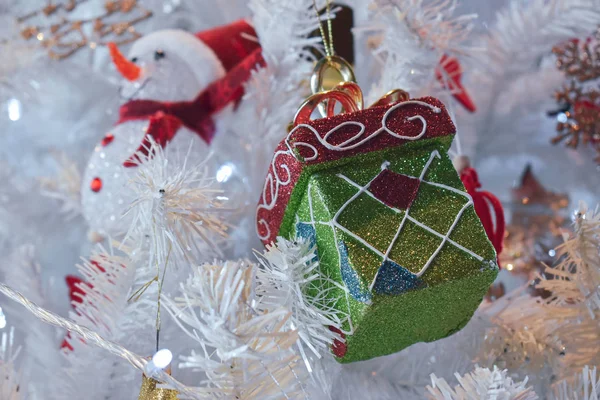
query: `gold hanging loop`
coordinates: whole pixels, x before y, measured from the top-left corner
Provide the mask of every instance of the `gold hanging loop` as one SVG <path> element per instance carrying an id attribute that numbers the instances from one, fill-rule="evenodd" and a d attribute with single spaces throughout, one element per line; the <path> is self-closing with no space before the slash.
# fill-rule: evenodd
<path id="1" fill-rule="evenodd" d="M 342 83 L 347 82 L 356 82 L 356 80 L 352 66 L 344 59 L 338 56 L 334 55 L 320 59 L 315 66 L 310 81 L 311 90 L 313 94 L 330 90 Z"/>
<path id="2" fill-rule="evenodd" d="M 331 55 L 323 58 L 317 62 L 310 80 L 310 86 L 313 94 L 329 91 L 343 83 L 351 82 L 355 82 L 356 80 L 352 66 L 345 60 L 339 56 Z M 328 103 L 324 102 L 319 104 L 318 110 L 322 117 L 327 116 Z"/>

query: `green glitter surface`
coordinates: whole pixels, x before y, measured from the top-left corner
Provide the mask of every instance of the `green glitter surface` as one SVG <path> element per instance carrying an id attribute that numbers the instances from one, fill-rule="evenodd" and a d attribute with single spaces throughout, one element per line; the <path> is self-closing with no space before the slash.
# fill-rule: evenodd
<path id="1" fill-rule="evenodd" d="M 346 337 L 348 351 L 344 358 L 337 360 L 343 363 L 364 360 L 399 351 L 417 342 L 428 342 L 438 340 L 458 331 L 466 325 L 481 302 L 484 295 L 495 278 L 497 271 L 489 269 L 469 279 L 461 279 L 448 283 L 406 293 L 400 296 L 376 296 L 371 307 L 363 315 L 354 335 Z"/>
<path id="2" fill-rule="evenodd" d="M 357 193 L 358 189 L 338 176 L 342 174 L 362 187 L 380 173 L 382 161 L 389 161 L 389 171 L 419 177 L 433 150 L 439 151 L 441 158 L 435 158 L 424 177 L 425 181 L 435 182 L 464 191 L 463 186 L 446 153 L 452 139 L 451 135 L 432 139 L 408 143 L 403 146 L 346 158 L 338 161 L 306 167 L 296 185 L 286 211 L 279 234 L 289 237 L 294 233 L 296 222 L 315 222 L 316 240 L 323 279 L 315 281 L 306 294 L 310 296 L 325 289 L 344 323 L 342 328 L 347 333 L 347 353 L 339 362 L 352 362 L 392 353 L 417 342 L 437 340 L 459 330 L 470 318 L 497 274 L 496 255 L 472 206 L 465 210 L 451 234 L 450 239 L 482 257 L 484 261 L 480 261 L 447 241 L 421 278 L 426 288 L 413 289 L 397 295 L 383 295 L 372 293 L 372 303 L 357 302 L 346 290 L 340 269 L 338 243 L 343 242 L 348 251 L 349 264 L 358 275 L 359 281 L 354 287 L 367 292 L 382 262 L 382 257 L 348 232 L 352 232 L 380 252 L 385 253 L 396 235 L 405 211 L 395 211 L 364 193 L 359 195 L 339 214 L 337 221 L 343 228 L 335 228 L 329 223 L 343 205 Z M 430 185 L 423 182 L 409 211 L 410 217 L 443 235 L 449 230 L 456 217 L 467 201 L 465 197 L 446 189 Z M 443 240 L 407 218 L 389 254 L 390 259 L 413 273 L 419 272 Z"/>

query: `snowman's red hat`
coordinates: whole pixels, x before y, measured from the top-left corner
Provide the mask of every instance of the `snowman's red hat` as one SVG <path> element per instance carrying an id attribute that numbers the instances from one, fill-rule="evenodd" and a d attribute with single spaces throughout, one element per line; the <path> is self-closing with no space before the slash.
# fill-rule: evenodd
<path id="1" fill-rule="evenodd" d="M 260 47 L 255 30 L 249 23 L 244 20 L 239 20 L 230 24 L 197 33 L 196 36 L 213 51 L 216 56 L 220 61 L 226 71 L 229 71 L 255 50 Z"/>
<path id="2" fill-rule="evenodd" d="M 173 54 L 190 66 L 201 86 L 205 87 L 216 80 L 221 78 L 247 56 L 260 47 L 256 37 L 256 31 L 244 20 L 239 20 L 230 24 L 193 34 L 180 30 L 162 30 L 147 35 L 139 39 L 133 44 L 129 54 L 129 60 L 149 54 L 153 54 L 157 50 L 162 50 L 166 55 Z M 130 74 L 131 70 L 135 69 L 133 65 L 128 69 L 128 64 L 133 64 L 120 54 L 116 49 L 111 48 L 111 55 L 117 68 L 127 79 L 134 80 L 140 74 Z"/>

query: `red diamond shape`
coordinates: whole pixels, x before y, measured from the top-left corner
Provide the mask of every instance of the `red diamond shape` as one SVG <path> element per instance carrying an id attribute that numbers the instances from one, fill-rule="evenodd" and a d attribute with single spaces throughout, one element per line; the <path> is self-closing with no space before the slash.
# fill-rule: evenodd
<path id="1" fill-rule="evenodd" d="M 396 173 L 385 169 L 370 183 L 369 191 L 379 200 L 390 207 L 398 209 L 406 209 L 410 207 L 417 195 L 420 183 L 419 179 Z"/>

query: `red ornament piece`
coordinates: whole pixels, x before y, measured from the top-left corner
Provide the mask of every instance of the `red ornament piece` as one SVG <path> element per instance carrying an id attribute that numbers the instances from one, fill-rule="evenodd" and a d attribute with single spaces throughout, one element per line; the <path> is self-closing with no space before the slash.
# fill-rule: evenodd
<path id="1" fill-rule="evenodd" d="M 328 326 L 329 330 L 333 332 L 338 334 L 341 338 L 343 340 L 335 339 L 334 338 L 334 343 L 332 345 L 332 350 L 335 356 L 339 357 L 340 358 L 344 357 L 347 351 L 347 346 L 344 340 L 345 338 L 345 334 L 337 328 L 332 326 Z"/>
<path id="2" fill-rule="evenodd" d="M 114 135 L 110 133 L 109 133 L 102 139 L 101 144 L 101 145 L 105 147 L 106 146 L 111 143 L 114 139 Z"/>
<path id="3" fill-rule="evenodd" d="M 467 191 L 473 200 L 475 210 L 480 219 L 488 237 L 495 249 L 498 257 L 502 251 L 505 231 L 505 224 L 504 211 L 500 200 L 490 192 L 479 190 L 481 187 L 476 170 L 470 166 L 461 171 L 460 177 Z"/>
<path id="4" fill-rule="evenodd" d="M 390 207 L 406 210 L 412 204 L 417 195 L 420 183 L 419 179 L 413 178 L 400 174 L 385 169 L 376 177 L 369 187 L 369 191 L 378 199 Z"/>
<path id="5" fill-rule="evenodd" d="M 94 177 L 96 178 L 93 178 L 90 184 L 90 188 L 92 191 L 97 193 L 98 192 L 102 189 L 102 180 L 98 177 Z"/>
<path id="6" fill-rule="evenodd" d="M 71 303 L 75 302 L 76 303 L 81 303 L 83 297 L 85 293 L 81 288 L 81 284 L 84 283 L 82 279 L 76 276 L 72 275 L 67 275 L 65 280 L 69 289 L 69 296 Z"/>
<path id="7" fill-rule="evenodd" d="M 459 62 L 456 58 L 447 55 L 443 55 L 439 62 L 439 66 L 436 70 L 436 78 L 444 87 L 451 91 L 454 98 L 466 109 L 471 112 L 476 112 L 476 107 L 473 101 L 461 82 L 462 76 L 462 68 Z"/>
<path id="8" fill-rule="evenodd" d="M 141 144 L 134 155 L 124 162 L 124 167 L 134 167 L 140 164 L 142 160 L 138 157 L 141 154 L 148 157 L 151 143 L 149 138 L 152 137 L 154 141 L 160 146 L 164 148 L 180 128 L 182 124 L 180 120 L 175 117 L 169 115 L 165 115 L 162 111 L 158 111 L 156 116 L 150 117 L 150 122 L 146 132 L 146 134 Z"/>

